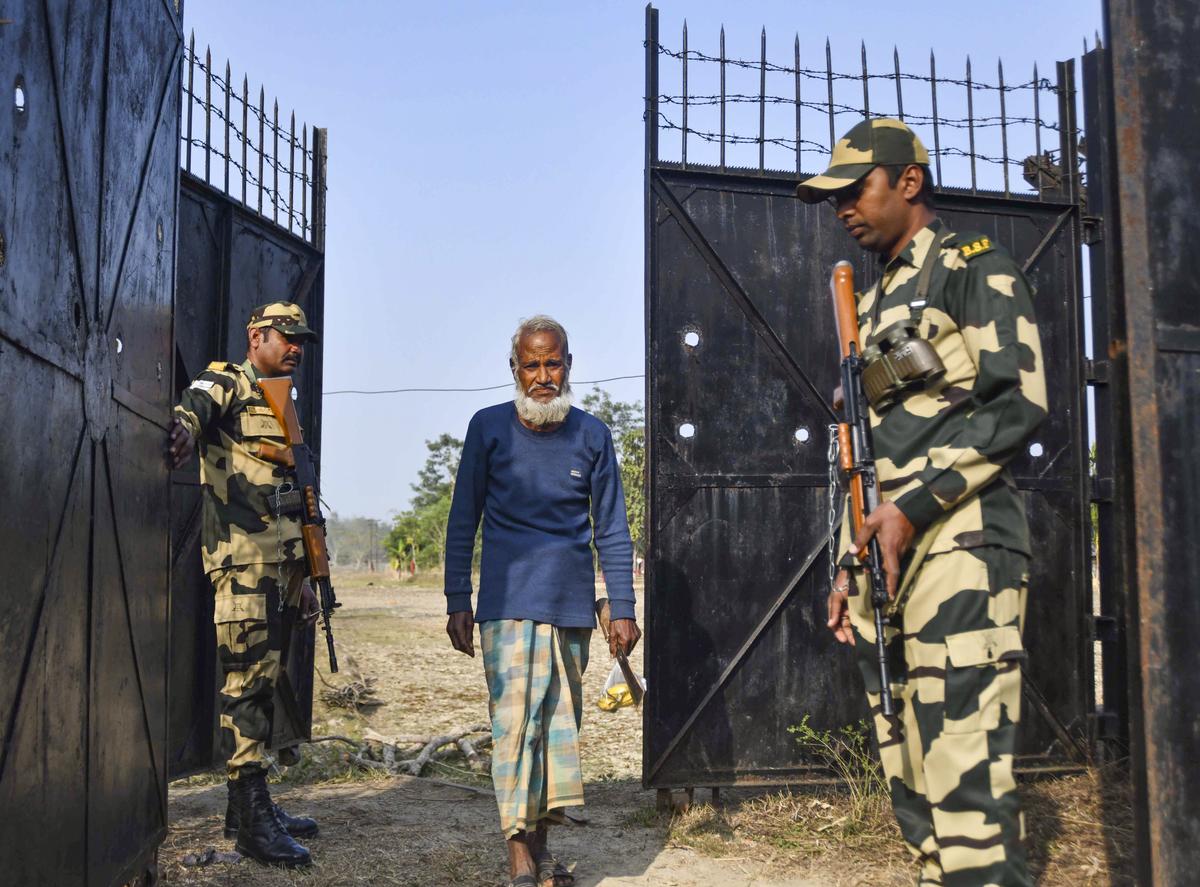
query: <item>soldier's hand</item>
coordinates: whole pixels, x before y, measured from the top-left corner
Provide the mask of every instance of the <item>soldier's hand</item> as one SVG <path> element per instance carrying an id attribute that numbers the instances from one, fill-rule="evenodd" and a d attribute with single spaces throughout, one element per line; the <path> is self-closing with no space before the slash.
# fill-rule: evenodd
<path id="1" fill-rule="evenodd" d="M 828 611 L 829 615 L 827 626 L 833 633 L 838 642 L 855 646 L 855 641 L 850 620 L 848 602 L 849 583 L 850 579 L 847 571 L 843 569 L 838 572 L 828 598 Z"/>
<path id="2" fill-rule="evenodd" d="M 190 459 L 194 450 L 194 440 L 191 434 L 178 418 L 174 417 L 169 428 L 166 443 L 168 464 L 173 469 L 179 468 Z"/>
<path id="3" fill-rule="evenodd" d="M 447 631 L 454 649 L 473 658 L 474 654 L 473 634 L 474 626 L 473 614 L 469 611 L 461 611 L 449 615 L 447 626 Z"/>
<path id="4" fill-rule="evenodd" d="M 296 622 L 295 629 L 299 630 L 315 624 L 320 614 L 320 605 L 308 579 L 305 579 L 301 587 L 299 605 L 299 617 Z"/>
<path id="5" fill-rule="evenodd" d="M 900 579 L 900 561 L 909 548 L 915 535 L 915 528 L 901 510 L 892 501 L 887 501 L 874 510 L 865 520 L 857 533 L 849 550 L 855 556 L 866 547 L 873 535 L 878 540 L 886 578 L 888 598 L 895 599 Z"/>
<path id="6" fill-rule="evenodd" d="M 609 638 L 610 654 L 615 657 L 619 648 L 627 655 L 631 652 L 640 640 L 641 633 L 634 619 L 616 619 L 611 621 L 610 626 Z"/>

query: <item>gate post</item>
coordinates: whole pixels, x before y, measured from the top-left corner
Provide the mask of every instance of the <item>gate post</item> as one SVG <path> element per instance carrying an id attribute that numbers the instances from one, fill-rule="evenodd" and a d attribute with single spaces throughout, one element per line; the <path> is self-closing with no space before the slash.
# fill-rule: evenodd
<path id="1" fill-rule="evenodd" d="M 1200 27 L 1194 4 L 1177 0 L 1105 0 L 1106 36 L 1112 55 L 1116 166 L 1122 172 L 1116 186 L 1121 237 L 1123 298 L 1126 316 L 1133 476 L 1132 516 L 1136 555 L 1136 633 L 1130 633 L 1131 648 L 1136 644 L 1141 702 L 1131 707 L 1142 716 L 1132 731 L 1139 883 L 1161 885 L 1193 883 L 1200 861 L 1200 772 L 1193 760 L 1200 713 L 1200 610 L 1196 605 L 1196 576 L 1200 574 L 1200 478 L 1192 445 L 1200 429 L 1200 325 L 1196 325 L 1196 294 L 1200 271 L 1200 154 L 1195 147 L 1200 134 L 1200 71 L 1193 58 Z"/>

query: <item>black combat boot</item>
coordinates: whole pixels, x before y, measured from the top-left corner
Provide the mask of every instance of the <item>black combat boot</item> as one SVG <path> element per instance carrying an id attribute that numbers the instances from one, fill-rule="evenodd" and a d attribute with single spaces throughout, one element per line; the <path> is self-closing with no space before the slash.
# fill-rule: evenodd
<path id="1" fill-rule="evenodd" d="M 284 828 L 292 837 L 312 837 L 319 833 L 318 825 L 314 819 L 306 817 L 294 817 L 285 812 L 279 805 L 272 802 L 273 809 Z M 236 838 L 240 822 L 240 795 L 237 790 L 237 784 L 240 780 L 227 780 L 228 798 L 224 829 L 225 837 L 231 839 Z"/>
<path id="2" fill-rule="evenodd" d="M 236 807 L 240 815 L 240 820 L 235 848 L 240 853 L 265 864 L 290 867 L 311 865 L 310 853 L 290 836 L 277 816 L 267 788 L 265 771 L 255 768 L 246 768 L 232 784 Z"/>

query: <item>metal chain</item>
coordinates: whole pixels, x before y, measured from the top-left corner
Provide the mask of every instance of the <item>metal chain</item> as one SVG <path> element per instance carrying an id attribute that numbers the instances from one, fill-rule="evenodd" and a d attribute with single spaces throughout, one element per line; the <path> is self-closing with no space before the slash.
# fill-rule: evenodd
<path id="1" fill-rule="evenodd" d="M 838 469 L 839 452 L 838 435 L 838 425 L 831 423 L 828 427 L 829 440 L 827 452 L 828 470 L 828 506 L 827 515 L 828 537 L 828 574 L 829 588 L 833 589 L 836 573 L 836 553 L 835 524 L 837 516 L 837 509 L 836 505 L 840 484 Z"/>

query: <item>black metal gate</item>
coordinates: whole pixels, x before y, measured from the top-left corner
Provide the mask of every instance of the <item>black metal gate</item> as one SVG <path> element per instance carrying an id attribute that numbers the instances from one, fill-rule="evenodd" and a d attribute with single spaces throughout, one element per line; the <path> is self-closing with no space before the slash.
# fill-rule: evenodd
<path id="1" fill-rule="evenodd" d="M 0 488 L 5 496 L 0 521 L 6 563 L 0 626 L 0 871 L 6 884 L 121 884 L 147 868 L 166 829 L 168 557 L 168 479 L 161 452 L 171 399 L 172 292 L 175 269 L 175 212 L 178 195 L 178 67 L 182 44 L 179 4 L 157 0 L 115 0 L 85 7 L 59 2 L 17 4 L 0 24 L 0 307 Z"/>
<path id="2" fill-rule="evenodd" d="M 807 715 L 815 728 L 837 727 L 866 715 L 858 674 L 824 628 L 827 576 L 827 398 L 838 380 L 827 278 L 836 259 L 851 258 L 858 280 L 870 284 L 877 273 L 824 207 L 804 205 L 792 196 L 798 173 L 773 172 L 763 162 L 768 144 L 828 155 L 829 143 L 817 145 L 801 137 L 801 77 L 826 77 L 829 137 L 838 113 L 843 131 L 868 108 L 870 78 L 864 64 L 862 105 L 834 103 L 835 74 L 792 66 L 733 60 L 718 58 L 686 49 L 670 53 L 659 44 L 655 9 L 647 18 L 646 289 L 650 527 L 647 566 L 647 678 L 651 689 L 645 711 L 643 781 L 656 787 L 784 782 L 805 777 L 805 761 L 788 729 Z M 1016 194 L 1008 182 L 1010 124 L 1001 98 L 1000 126 L 1004 128 L 1003 189 L 984 191 L 976 179 L 975 120 L 969 103 L 970 152 L 948 145 L 946 114 L 937 116 L 937 86 L 957 82 L 923 77 L 933 88 L 933 131 L 939 178 L 943 156 L 969 161 L 971 189 L 939 188 L 938 211 L 954 230 L 984 232 L 1011 250 L 1035 285 L 1052 412 L 1027 452 L 1010 463 L 1040 546 L 1053 539 L 1053 555 L 1034 559 L 1026 637 L 1030 655 L 1022 748 L 1027 756 L 1078 756 L 1090 727 L 1092 684 L 1090 537 L 1079 256 L 1080 228 L 1072 63 L 1061 63 L 1056 84 L 1031 81 L 1035 108 L 1041 94 L 1056 97 L 1060 114 L 1056 125 L 1037 119 L 1037 151 L 1028 161 L 1030 192 Z M 758 150 L 757 170 L 725 165 L 726 148 L 740 143 L 726 128 L 726 106 L 740 99 L 758 106 L 759 136 L 740 139 Z M 690 105 L 717 105 L 719 96 L 689 94 L 688 66 L 700 63 L 720 64 L 720 134 L 688 124 Z M 771 140 L 765 130 L 768 72 L 795 80 L 795 134 Z M 726 92 L 726 67 L 751 68 L 762 84 L 754 97 Z M 657 67 L 664 54 L 682 65 L 682 95 L 661 95 Z M 719 142 L 720 163 L 704 165 L 688 160 L 688 139 Z M 658 147 L 662 128 L 682 133 L 680 158 L 664 161 Z M 1041 129 L 1058 130 L 1056 155 L 1041 151 Z M 896 94 L 903 115 L 902 78 L 897 61 Z M 967 94 L 984 87 L 972 83 L 967 67 Z"/>
<path id="3" fill-rule="evenodd" d="M 180 197 L 174 364 L 175 397 L 212 360 L 244 361 L 246 349 L 245 321 L 254 306 L 281 298 L 298 302 L 315 330 L 323 330 L 326 130 L 295 127 L 295 121 L 280 124 L 277 101 L 269 110 L 261 91 L 252 97 L 245 79 L 240 93 L 232 82 L 228 63 L 223 76 L 213 69 L 210 52 L 200 59 L 194 52 L 194 39 L 185 54 L 183 70 L 183 166 Z M 215 653 L 212 588 L 202 570 L 200 551 L 201 501 L 196 460 L 173 474 L 172 539 L 170 758 L 168 764 L 172 779 L 221 763 L 216 695 L 221 681 Z M 310 737 L 313 682 L 313 634 L 310 629 L 290 643 L 285 677 L 276 685 L 274 746 Z M 319 455 L 321 427 L 321 348 L 308 349 L 296 378 L 298 411 L 309 443 Z"/>

